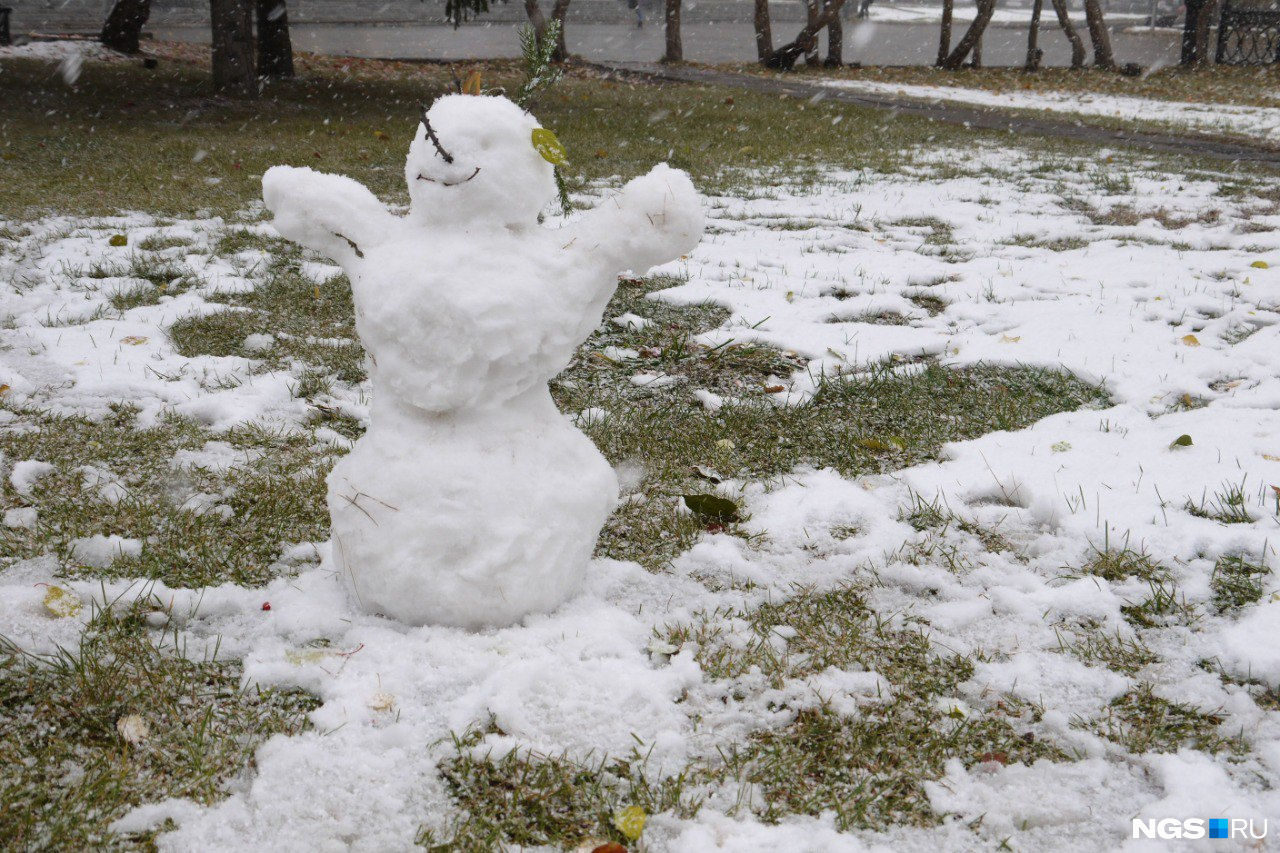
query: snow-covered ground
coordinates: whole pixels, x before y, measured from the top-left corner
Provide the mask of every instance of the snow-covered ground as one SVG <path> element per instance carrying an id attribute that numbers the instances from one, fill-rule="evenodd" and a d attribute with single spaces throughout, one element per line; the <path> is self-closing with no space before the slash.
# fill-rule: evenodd
<path id="1" fill-rule="evenodd" d="M 178 800 L 143 806 L 119 823 L 122 832 L 178 822 L 158 840 L 162 849 L 408 849 L 421 825 L 445 827 L 452 806 L 436 764 L 453 754 L 447 734 L 494 721 L 486 746 L 574 756 L 650 752 L 650 769 L 673 771 L 786 720 L 776 703 L 799 707 L 822 696 L 851 715 L 876 692 L 873 676 L 829 670 L 773 693 L 747 678 L 729 688 L 704 675 L 691 649 L 655 646 L 655 630 L 719 608 L 746 608 L 854 578 L 871 585 L 871 606 L 890 623 L 918 616 L 938 651 L 981 654 L 974 674 L 948 702 L 957 718 L 1015 696 L 1043 708 L 1028 731 L 1078 757 L 1062 762 L 950 764 L 945 778 L 926 787 L 933 810 L 953 817 L 934 827 L 836 834 L 830 815 L 765 824 L 748 814 L 724 814 L 744 792 L 717 790 L 696 818 L 650 817 L 645 850 L 941 850 L 1009 846 L 1026 850 L 1117 849 L 1130 843 L 1130 817 L 1276 817 L 1280 808 L 1280 713 L 1259 706 L 1249 688 L 1199 666 L 1215 659 L 1230 676 L 1280 689 L 1280 600 L 1271 574 L 1259 603 L 1219 615 L 1210 605 L 1210 578 L 1219 556 L 1246 553 L 1275 564 L 1280 476 L 1280 220 L 1255 198 L 1218 195 L 1219 180 L 1160 173 L 1114 161 L 1038 160 L 1017 152 L 932 151 L 904 174 L 840 173 L 807 188 L 759 182 L 752 198 L 707 198 L 710 233 L 688 259 L 663 269 L 689 281 L 661 297 L 679 302 L 720 301 L 733 317 L 704 341 L 757 339 L 810 357 L 810 372 L 856 376 L 867 364 L 898 358 L 1062 367 L 1109 389 L 1113 407 L 1054 415 L 1025 430 L 948 445 L 943 462 L 850 481 L 828 471 L 800 470 L 780 482 L 743 484 L 754 540 L 709 532 L 664 575 L 619 561 L 597 560 L 584 593 L 556 612 L 497 632 L 407 627 L 353 610 L 323 562 L 262 588 L 149 589 L 171 606 L 194 655 L 218 642 L 255 683 L 299 685 L 323 698 L 310 733 L 270 739 L 257 753 L 255 774 L 212 808 Z M 180 316 L 219 309 L 206 299 L 215 290 L 254 287 L 247 268 L 200 252 L 223 223 L 212 220 L 159 224 L 141 215 L 114 220 L 43 219 L 0 257 L 7 314 L 0 371 L 9 401 L 96 414 L 123 397 L 141 406 L 143 423 L 170 408 L 218 429 L 256 419 L 296 429 L 308 406 L 291 395 L 289 372 L 254 372 L 250 358 L 177 355 L 164 329 Z M 1120 609 L 1151 594 L 1145 582 L 1076 575 L 1094 549 L 1125 542 L 1167 565 L 1195 621 L 1140 631 L 1156 660 L 1129 674 L 1065 653 L 1061 638 L 1078 628 L 1131 640 L 1137 634 Z M 1242 755 L 1129 753 L 1085 724 L 1142 680 L 1159 696 L 1220 715 L 1223 736 L 1242 734 L 1250 746 Z M 107 240 L 119 232 L 188 236 L 193 245 L 166 250 L 196 270 L 201 286 L 120 315 L 102 309 L 108 292 L 130 283 L 82 277 L 86 265 L 129 256 Z M 50 618 L 35 582 L 52 580 L 49 561 L 26 561 L 0 572 L 0 633 L 35 649 L 75 639 L 76 618 Z M 900 517 L 916 496 L 944 501 L 959 517 L 997 528 L 1013 548 L 992 552 L 964 539 L 951 566 L 908 555 L 925 536 Z M 1229 525 L 1185 510 L 1226 485 L 1242 485 L 1244 521 Z M 84 598 L 127 596 L 142 584 L 69 583 Z M 803 405 L 813 380 L 801 373 L 777 402 Z M 335 405 L 364 412 L 362 388 L 335 389 Z M 37 478 L 40 468 L 8 459 L 6 476 Z M 911 298 L 925 295 L 946 306 L 934 316 Z M 891 313 L 907 319 L 902 326 L 873 321 Z"/>
<path id="2" fill-rule="evenodd" d="M 836 88 L 879 94 L 893 94 L 933 102 L 942 101 L 1005 109 L 1053 112 L 1084 116 L 1099 116 L 1130 121 L 1153 122 L 1188 131 L 1245 136 L 1271 142 L 1280 141 L 1280 108 L 1176 101 L 1149 98 L 1076 92 L 1055 92 L 993 91 L 976 88 L 908 84 L 869 80 L 829 80 L 823 84 Z"/>

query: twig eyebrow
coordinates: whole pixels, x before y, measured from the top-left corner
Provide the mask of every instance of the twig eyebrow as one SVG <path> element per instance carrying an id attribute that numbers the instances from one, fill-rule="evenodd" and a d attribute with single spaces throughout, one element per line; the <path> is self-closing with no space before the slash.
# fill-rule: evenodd
<path id="1" fill-rule="evenodd" d="M 452 164 L 454 159 L 452 155 L 444 149 L 433 129 L 427 115 L 427 107 L 423 104 L 422 111 L 422 121 L 427 136 L 446 163 Z"/>

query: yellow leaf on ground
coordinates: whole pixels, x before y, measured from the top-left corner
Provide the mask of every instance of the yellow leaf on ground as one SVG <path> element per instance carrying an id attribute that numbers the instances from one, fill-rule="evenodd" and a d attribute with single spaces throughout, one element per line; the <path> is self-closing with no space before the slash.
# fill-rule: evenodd
<path id="1" fill-rule="evenodd" d="M 1196 347 L 1200 346 L 1200 342 L 1194 334 L 1188 334 L 1181 338 L 1181 343 L 1187 346 Z"/>
<path id="2" fill-rule="evenodd" d="M 619 810 L 614 815 L 613 821 L 616 828 L 631 841 L 638 839 L 642 834 L 647 817 L 643 807 L 633 805 Z"/>
<path id="3" fill-rule="evenodd" d="M 121 338 L 121 343 L 135 346 L 143 344 L 148 340 L 147 337 L 130 335 Z"/>
<path id="4" fill-rule="evenodd" d="M 55 617 L 60 618 L 72 617 L 79 613 L 83 605 L 78 595 L 74 592 L 51 584 L 47 589 L 43 600 L 43 604 L 48 612 Z"/>
<path id="5" fill-rule="evenodd" d="M 1262 269 L 1268 269 L 1269 265 L 1267 261 L 1261 260 L 1256 260 L 1249 265 L 1253 268 Z"/>

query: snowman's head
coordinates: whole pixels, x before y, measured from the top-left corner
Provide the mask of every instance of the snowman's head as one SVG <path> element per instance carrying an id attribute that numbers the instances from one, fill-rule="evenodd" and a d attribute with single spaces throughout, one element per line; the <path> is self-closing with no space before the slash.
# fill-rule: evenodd
<path id="1" fill-rule="evenodd" d="M 533 147 L 533 131 L 539 127 L 537 120 L 503 96 L 445 95 L 434 102 L 419 125 L 406 161 L 406 175 L 413 217 L 429 222 L 474 223 L 505 225 L 525 225 L 535 223 L 538 214 L 556 194 L 553 166 Z"/>

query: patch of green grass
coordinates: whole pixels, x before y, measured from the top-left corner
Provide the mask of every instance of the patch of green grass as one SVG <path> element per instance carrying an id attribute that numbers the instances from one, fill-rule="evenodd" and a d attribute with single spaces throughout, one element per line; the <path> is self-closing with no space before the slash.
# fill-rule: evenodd
<path id="1" fill-rule="evenodd" d="M 600 844 L 611 841 L 625 845 L 632 843 L 615 825 L 614 815 L 622 809 L 639 806 L 647 815 L 666 813 L 679 817 L 692 817 L 700 804 L 684 792 L 684 776 L 668 777 L 655 782 L 645 778 L 643 757 L 637 755 L 586 765 L 564 756 L 555 757 L 515 751 L 498 758 L 475 754 L 482 734 L 474 729 L 455 741 L 456 756 L 441 765 L 441 773 L 461 816 L 442 832 L 423 827 L 416 842 L 430 850 L 498 850 L 512 846 L 549 846 L 567 851 L 593 838 Z"/>
<path id="2" fill-rule="evenodd" d="M 0 834 L 9 849 L 152 849 L 151 835 L 124 839 L 108 831 L 108 825 L 136 805 L 179 796 L 210 804 L 226 795 L 225 785 L 250 765 L 257 745 L 275 733 L 295 734 L 306 727 L 306 714 L 319 704 L 312 696 L 300 692 L 241 688 L 239 665 L 187 659 L 148 636 L 140 607 L 123 615 L 98 612 L 77 647 L 48 656 L 32 656 L 0 639 L 0 715 L 5 721 L 5 735 L 0 741 L 0 764 L 7 768 L 0 780 Z M 146 735 L 131 743 L 122 736 L 121 721 L 135 716 L 133 732 L 145 726 Z"/>
<path id="3" fill-rule="evenodd" d="M 798 406 L 777 406 L 768 399 L 766 381 L 792 373 L 798 363 L 794 357 L 763 346 L 706 348 L 690 343 L 691 337 L 722 322 L 723 311 L 713 306 L 677 306 L 642 298 L 670 281 L 662 280 L 625 286 L 605 313 L 608 318 L 629 311 L 656 321 L 640 330 L 620 330 L 610 324 L 587 341 L 569 368 L 552 385 L 560 409 L 571 413 L 598 408 L 609 414 L 583 427 L 612 463 L 643 459 L 645 504 L 625 510 L 636 520 L 651 506 L 663 522 L 648 527 L 677 547 L 689 544 L 696 530 L 672 509 L 674 497 L 708 489 L 694 466 L 709 467 L 725 478 L 760 479 L 783 474 L 802 464 L 834 468 L 847 475 L 890 470 L 934 458 L 942 444 L 997 429 L 1017 429 L 1052 413 L 1105 402 L 1105 393 L 1064 374 L 1028 368 L 977 367 L 958 371 L 931 364 L 911 373 L 878 368 L 859 378 L 835 377 L 822 380 L 811 402 Z M 636 541 L 606 536 L 601 554 L 650 564 L 673 549 L 636 550 Z M 684 380 L 658 389 L 631 385 L 629 376 L 642 371 L 679 376 Z M 608 346 L 625 346 L 641 353 L 641 358 L 615 361 L 597 356 Z M 708 389 L 726 398 L 721 408 L 710 410 L 691 392 Z"/>
<path id="4" fill-rule="evenodd" d="M 1001 764 L 1030 763 L 1041 758 L 1066 759 L 1064 752 L 1043 742 L 1020 736 L 1006 720 L 986 716 L 958 719 L 937 707 L 901 700 L 853 718 L 837 715 L 827 707 L 800 710 L 791 726 L 754 734 L 746 748 L 727 757 L 730 775 L 760 787 L 764 803 L 756 812 L 765 822 L 776 822 L 792 814 L 818 815 L 832 813 L 837 830 L 860 829 L 885 830 L 897 825 L 928 826 L 942 821 L 932 808 L 921 783 L 941 778 L 945 762 L 958 757 L 967 767 L 990 760 Z"/>
<path id="5" fill-rule="evenodd" d="M 356 339 L 351 287 L 345 276 L 336 276 L 319 284 L 303 275 L 298 268 L 298 252 L 276 253 L 253 290 L 243 293 L 213 295 L 209 299 L 229 305 L 229 310 L 182 318 L 169 327 L 168 333 L 180 355 L 243 356 L 262 360 L 268 369 L 288 369 L 296 362 L 310 367 L 294 396 L 310 399 L 327 391 L 327 387 L 307 375 L 332 376 L 343 382 L 355 384 L 365 379 L 364 352 Z M 276 338 L 267 350 L 245 348 L 245 339 L 252 334 L 270 334 Z M 236 232 L 229 238 L 239 242 L 244 232 Z M 218 252 L 224 251 L 220 240 Z"/>
<path id="6" fill-rule="evenodd" d="M 1089 247 L 1092 241 L 1084 237 L 1072 236 L 1047 239 L 1041 238 L 1035 235 L 1021 234 L 1013 237 L 1009 242 L 1011 244 L 1031 248 L 1039 248 L 1057 252 L 1071 251 Z"/>
<path id="7" fill-rule="evenodd" d="M 1154 695 L 1152 685 L 1145 682 L 1112 702 L 1103 717 L 1090 723 L 1090 728 L 1134 754 L 1149 752 L 1174 752 L 1185 746 L 1211 753 L 1225 749 L 1238 750 L 1245 746 L 1239 738 L 1222 736 L 1217 730 L 1224 718 L 1216 714 L 1206 714 L 1186 705 L 1169 701 Z"/>
<path id="8" fill-rule="evenodd" d="M 1250 523 L 1255 520 L 1246 505 L 1247 501 L 1243 481 L 1239 484 L 1227 483 L 1210 498 L 1203 495 L 1198 504 L 1188 497 L 1184 510 L 1193 516 L 1217 521 L 1223 524 Z"/>
<path id="9" fill-rule="evenodd" d="M 1166 580 L 1169 574 L 1168 569 L 1153 559 L 1147 554 L 1127 548 L 1114 549 L 1104 546 L 1104 549 L 1095 549 L 1093 555 L 1081 569 L 1081 573 L 1097 576 L 1112 582 L 1120 582 L 1130 578 L 1136 578 L 1146 581 Z"/>
<path id="10" fill-rule="evenodd" d="M 1216 563 L 1210 581 L 1214 606 L 1218 613 L 1230 612 L 1259 601 L 1264 593 L 1264 579 L 1272 572 L 1261 555 L 1256 561 L 1243 553 L 1224 555 Z"/>
<path id="11" fill-rule="evenodd" d="M 762 689 L 742 682 L 762 676 L 768 689 L 832 668 L 877 672 L 892 685 L 884 695 L 868 700 L 854 717 L 842 716 L 826 705 L 798 709 L 790 725 L 753 733 L 746 744 L 732 744 L 721 749 L 723 764 L 707 772 L 760 788 L 762 800 L 753 807 L 762 820 L 776 821 L 789 814 L 834 813 L 838 828 L 884 828 L 896 824 L 928 825 L 938 822 L 923 791 L 923 782 L 941 777 L 946 760 L 959 757 L 967 766 L 984 761 L 1011 762 L 1066 757 L 1057 747 L 1020 734 L 1010 722 L 1026 711 L 1010 700 L 999 713 L 961 712 L 943 701 L 974 673 L 970 659 L 936 652 L 919 624 L 888 622 L 868 606 L 864 590 L 852 584 L 825 591 L 801 590 L 788 599 L 743 612 L 712 612 L 689 624 L 672 626 L 664 639 L 675 646 L 694 645 L 695 656 L 708 678 L 735 683 L 732 693 Z"/>
<path id="12" fill-rule="evenodd" d="M 39 513 L 34 529 L 0 527 L 0 550 L 15 559 L 54 552 L 69 576 L 154 578 L 175 586 L 197 586 L 227 582 L 259 585 L 282 571 L 276 562 L 283 546 L 299 542 L 324 540 L 329 535 L 324 480 L 334 456 L 313 451 L 309 434 L 279 433 L 252 426 L 237 428 L 215 437 L 193 422 L 169 416 L 148 429 L 134 426 L 132 410 L 120 406 L 113 416 L 100 421 L 28 411 L 18 412 L 20 421 L 37 429 L 0 433 L 0 448 L 10 460 L 37 459 L 53 464 L 55 472 L 37 482 L 30 497 L 18 494 L 7 480 L 0 484 L 0 504 L 5 510 L 30 505 Z M 140 555 L 119 557 L 108 567 L 89 566 L 80 561 L 73 540 L 99 534 L 143 540 Z M 173 466 L 176 452 L 199 450 L 215 438 L 248 452 L 244 461 L 224 471 Z M 80 470 L 81 466 L 91 466 L 126 489 L 126 496 L 112 503 Z M 197 494 L 205 505 L 188 503 Z"/>
<path id="13" fill-rule="evenodd" d="M 1138 638 L 1128 639 L 1116 634 L 1107 634 L 1096 631 L 1079 631 L 1070 640 L 1059 635 L 1059 650 L 1071 653 L 1086 664 L 1104 666 L 1111 670 L 1132 676 L 1137 674 L 1142 668 L 1157 662 L 1159 658 Z"/>
<path id="14" fill-rule="evenodd" d="M 174 248 L 191 246 L 194 242 L 191 237 L 175 235 L 168 235 L 161 233 L 156 233 L 144 238 L 138 242 L 137 247 L 140 251 L 159 252 Z"/>

